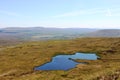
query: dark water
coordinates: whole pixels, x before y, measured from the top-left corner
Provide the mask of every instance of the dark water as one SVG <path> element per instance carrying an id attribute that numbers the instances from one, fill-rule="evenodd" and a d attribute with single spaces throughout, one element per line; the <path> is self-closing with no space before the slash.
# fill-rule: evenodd
<path id="1" fill-rule="evenodd" d="M 83 63 L 79 63 L 72 60 L 74 59 L 78 59 L 91 60 L 97 60 L 98 56 L 95 54 L 87 54 L 81 53 L 77 53 L 73 55 L 58 55 L 52 58 L 52 61 L 40 66 L 36 67 L 35 66 L 35 70 L 68 70 L 72 68 L 75 68 L 77 64 L 81 64 Z"/>

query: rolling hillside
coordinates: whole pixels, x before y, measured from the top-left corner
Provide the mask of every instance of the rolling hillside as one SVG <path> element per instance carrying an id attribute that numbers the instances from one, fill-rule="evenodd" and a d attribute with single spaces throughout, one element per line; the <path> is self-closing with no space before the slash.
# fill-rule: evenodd
<path id="1" fill-rule="evenodd" d="M 120 37 L 120 29 L 103 29 L 105 30 L 101 30 L 89 33 L 84 35 L 84 36 L 89 37 Z"/>
<path id="2" fill-rule="evenodd" d="M 5 39 L 12 39 L 27 40 L 41 40 L 56 39 L 69 39 L 79 37 L 84 34 L 87 33 L 96 31 L 97 29 L 80 28 L 49 28 L 39 27 L 23 28 L 18 28 L 13 27 L 9 28 L 6 28 L 0 29 L 0 38 Z"/>
<path id="3" fill-rule="evenodd" d="M 0 39 L 5 40 L 28 40 L 26 41 L 31 40 L 44 40 L 59 39 L 70 39 L 84 37 L 120 37 L 120 29 L 97 29 L 81 28 L 49 28 L 39 27 L 23 28 L 12 27 L 10 28 L 6 28 L 0 29 Z"/>

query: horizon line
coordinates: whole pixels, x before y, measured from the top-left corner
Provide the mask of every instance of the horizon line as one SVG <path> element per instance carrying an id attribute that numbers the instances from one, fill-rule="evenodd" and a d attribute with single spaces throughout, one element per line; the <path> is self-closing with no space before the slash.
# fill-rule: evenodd
<path id="1" fill-rule="evenodd" d="M 120 29 L 120 28 L 100 28 L 88 27 L 82 28 L 84 27 L 49 27 L 37 26 L 31 27 L 33 26 L 26 27 L 28 26 L 21 26 L 17 27 L 0 27 L 0 29 L 11 28 L 51 28 L 64 29 Z"/>

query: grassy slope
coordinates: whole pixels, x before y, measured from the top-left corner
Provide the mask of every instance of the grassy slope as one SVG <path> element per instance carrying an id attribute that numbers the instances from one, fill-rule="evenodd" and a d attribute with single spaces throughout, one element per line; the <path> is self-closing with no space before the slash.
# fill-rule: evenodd
<path id="1" fill-rule="evenodd" d="M 8 80 L 12 79 L 17 80 L 90 80 L 94 79 L 99 76 L 104 75 L 113 74 L 115 71 L 120 69 L 120 49 L 120 38 L 80 38 L 82 39 L 68 40 L 55 40 L 49 41 L 31 42 L 22 44 L 11 48 L 7 48 L 3 50 L 0 51 L 0 80 Z M 51 60 L 52 56 L 59 54 L 72 54 L 76 52 L 92 52 L 97 53 L 100 57 L 101 55 L 102 60 L 93 61 L 89 61 L 89 64 L 85 65 L 77 65 L 76 68 L 72 69 L 68 71 L 33 71 L 33 68 Z M 82 62 L 81 60 L 77 60 L 77 61 Z"/>

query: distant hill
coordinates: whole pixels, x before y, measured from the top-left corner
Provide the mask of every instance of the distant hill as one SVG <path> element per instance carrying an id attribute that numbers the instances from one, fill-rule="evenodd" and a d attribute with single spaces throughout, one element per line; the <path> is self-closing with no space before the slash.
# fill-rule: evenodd
<path id="1" fill-rule="evenodd" d="M 93 32 L 88 33 L 83 36 L 90 37 L 120 37 L 120 29 L 103 29 L 105 30 L 100 30 Z"/>
<path id="2" fill-rule="evenodd" d="M 0 40 L 1 38 L 4 39 L 12 39 L 27 40 L 41 40 L 56 39 L 67 39 L 76 38 L 82 36 L 84 34 L 92 32 L 97 31 L 97 29 L 81 28 L 52 28 L 36 27 L 22 28 L 18 27 L 9 27 L 11 28 L 6 28 L 0 29 Z"/>
<path id="3" fill-rule="evenodd" d="M 120 37 L 120 29 L 102 29 L 104 30 L 97 29 L 81 28 L 52 28 L 36 27 L 23 28 L 19 27 L 8 27 L 10 28 L 6 28 L 0 29 L 0 41 L 1 39 L 4 40 L 17 40 L 15 41 L 20 40 L 42 40 L 57 39 L 69 39 L 81 37 Z"/>

